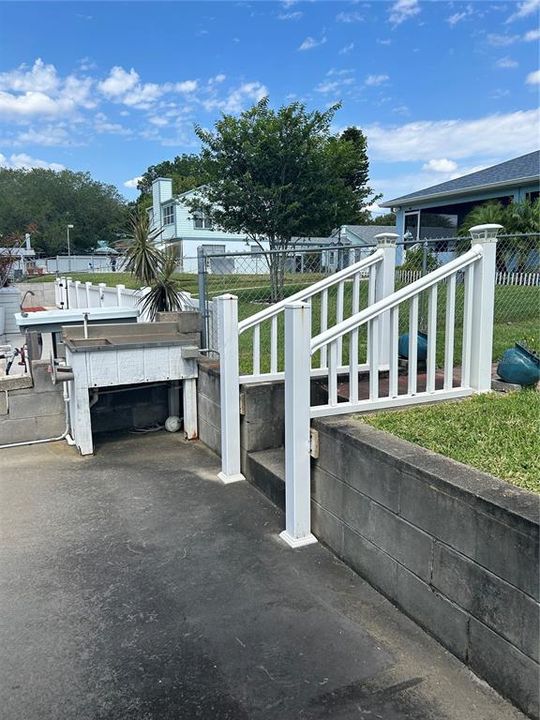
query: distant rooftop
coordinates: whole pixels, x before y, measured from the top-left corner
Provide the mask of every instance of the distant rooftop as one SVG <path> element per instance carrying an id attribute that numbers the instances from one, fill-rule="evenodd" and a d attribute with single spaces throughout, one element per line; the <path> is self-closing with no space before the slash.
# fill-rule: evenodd
<path id="1" fill-rule="evenodd" d="M 533 181 L 539 177 L 540 165 L 540 151 L 535 151 L 527 154 L 461 177 L 442 183 L 381 203 L 382 207 L 402 206 L 412 201 L 416 202 L 438 196 L 451 195 L 470 192 L 505 184 L 514 185 L 526 180 Z"/>

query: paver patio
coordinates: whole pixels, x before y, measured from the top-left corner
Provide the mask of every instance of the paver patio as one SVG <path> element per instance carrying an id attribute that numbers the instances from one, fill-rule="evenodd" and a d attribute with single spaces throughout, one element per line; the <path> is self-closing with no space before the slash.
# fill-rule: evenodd
<path id="1" fill-rule="evenodd" d="M 503 720 L 523 717 L 320 544 L 293 551 L 277 538 L 284 521 L 280 512 L 246 482 L 223 487 L 217 480 L 218 459 L 200 443 L 186 443 L 177 435 L 128 436 L 98 443 L 96 457 L 82 458 L 64 443 L 0 451 L 0 571 L 2 607 L 0 618 L 0 715 L 10 720 L 258 720 L 383 718 L 387 720 Z"/>

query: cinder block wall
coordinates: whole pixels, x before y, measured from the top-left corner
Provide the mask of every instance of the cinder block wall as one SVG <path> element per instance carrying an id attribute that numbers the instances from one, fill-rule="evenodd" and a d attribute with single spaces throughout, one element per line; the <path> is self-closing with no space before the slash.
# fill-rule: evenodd
<path id="1" fill-rule="evenodd" d="M 315 421 L 320 440 L 320 457 L 312 466 L 312 523 L 316 536 L 487 682 L 532 717 L 538 718 L 539 660 L 539 499 L 532 494 L 360 423 L 338 418 Z"/>
<path id="2" fill-rule="evenodd" d="M 219 363 L 209 360 L 200 360 L 197 387 L 198 428 L 200 440 L 218 454 L 221 454 L 221 437 Z"/>
<path id="3" fill-rule="evenodd" d="M 249 462 L 248 452 L 282 447 L 284 443 L 284 382 L 280 381 L 241 386 L 240 391 L 242 398 L 243 410 L 240 421 L 240 434 L 242 469 L 248 469 L 247 477 L 251 477 L 247 466 Z M 219 362 L 202 360 L 199 364 L 198 393 L 199 438 L 216 453 L 221 454 L 220 384 Z M 327 394 L 321 387 L 319 381 L 313 381 L 312 386 L 312 402 L 324 402 Z"/>
<path id="4" fill-rule="evenodd" d="M 53 385 L 48 370 L 49 362 L 40 360 L 32 362 L 32 379 L 28 376 L 16 376 L 3 378 L 0 384 L 0 445 L 19 442 L 45 439 L 59 436 L 64 432 L 66 419 L 62 384 Z"/>

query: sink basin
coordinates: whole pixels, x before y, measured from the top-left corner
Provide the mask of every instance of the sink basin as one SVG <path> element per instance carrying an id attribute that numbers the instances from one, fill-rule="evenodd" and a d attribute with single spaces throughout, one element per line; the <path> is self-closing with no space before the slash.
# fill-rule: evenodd
<path id="1" fill-rule="evenodd" d="M 102 338 L 71 338 L 67 341 L 74 347 L 99 347 L 112 344 L 108 339 Z"/>

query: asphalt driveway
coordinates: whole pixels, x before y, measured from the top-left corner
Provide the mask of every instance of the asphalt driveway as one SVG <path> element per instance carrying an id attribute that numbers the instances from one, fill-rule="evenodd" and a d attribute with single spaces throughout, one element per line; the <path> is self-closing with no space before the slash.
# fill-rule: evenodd
<path id="1" fill-rule="evenodd" d="M 290 720 L 350 719 L 419 720 L 510 720 L 523 717 L 320 544 L 293 551 L 277 538 L 283 522 L 281 513 L 247 483 L 224 486 L 217 481 L 218 459 L 200 443 L 186 443 L 177 435 L 129 436 L 98 445 L 96 457 L 80 458 L 73 449 L 61 443 L 0 451 L 0 716 L 9 720 Z"/>

